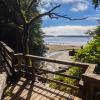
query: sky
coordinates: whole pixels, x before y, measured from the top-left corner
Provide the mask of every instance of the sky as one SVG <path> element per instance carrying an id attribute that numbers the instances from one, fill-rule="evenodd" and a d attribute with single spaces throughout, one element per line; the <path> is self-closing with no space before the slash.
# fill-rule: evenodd
<path id="1" fill-rule="evenodd" d="M 62 4 L 60 5 L 62 6 L 53 11 L 54 12 L 58 14 L 65 15 L 69 16 L 67 17 L 76 18 L 81 18 L 88 17 L 87 19 L 83 20 L 76 20 L 78 21 L 74 20 L 75 21 L 64 19 L 65 18 L 51 19 L 47 16 L 43 17 L 42 20 L 42 28 L 43 32 L 47 35 L 56 35 L 54 36 L 59 35 L 85 35 L 83 34 L 89 30 L 94 30 L 99 24 L 97 20 L 100 19 L 100 9 L 94 9 L 94 6 L 93 6 L 91 1 L 93 0 L 42 0 L 41 5 L 39 8 L 41 14 L 42 13 L 49 11 L 52 7 L 54 7 L 56 5 Z"/>

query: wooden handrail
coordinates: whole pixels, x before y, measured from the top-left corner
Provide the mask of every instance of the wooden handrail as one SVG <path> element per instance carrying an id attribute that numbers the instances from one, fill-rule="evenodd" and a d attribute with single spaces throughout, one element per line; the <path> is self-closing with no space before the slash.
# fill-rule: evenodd
<path id="1" fill-rule="evenodd" d="M 65 77 L 74 79 L 79 80 L 80 80 L 80 78 L 73 76 L 68 75 L 59 73 L 57 72 L 50 71 L 45 69 L 39 68 L 33 68 L 36 70 L 43 71 L 45 73 L 49 73 L 62 76 Z M 19 64 L 15 65 L 16 69 L 18 66 L 25 66 L 25 64 L 18 65 Z M 30 68 L 32 67 L 30 66 L 29 66 Z"/>
<path id="2" fill-rule="evenodd" d="M 4 49 L 7 53 L 11 54 L 15 52 L 8 46 L 4 43 L 5 42 L 0 41 L 0 48 Z"/>
<path id="3" fill-rule="evenodd" d="M 14 51 L 8 46 L 4 43 L 5 42 L 0 41 L 0 53 L 4 61 L 5 65 L 5 67 L 3 64 L 3 66 L 6 71 L 8 75 L 8 76 L 12 76 L 12 73 L 14 73 L 13 63 Z M 9 69 L 8 70 L 8 68 L 9 68 Z"/>
<path id="4" fill-rule="evenodd" d="M 2 62 L 3 62 L 1 65 L 5 70 L 6 71 L 1 74 L 0 75 L 0 80 L 1 78 L 0 83 L 0 100 L 1 100 L 2 95 L 7 84 L 6 85 L 7 78 L 8 76 L 12 76 L 12 74 L 14 70 L 13 69 L 12 62 L 12 58 L 14 54 L 14 51 L 8 46 L 4 43 L 5 42 L 0 41 L 0 55 L 1 59 L 0 57 L 1 61 Z"/>
<path id="5" fill-rule="evenodd" d="M 35 74 L 35 76 L 49 81 L 59 84 L 65 86 L 72 88 L 76 90 L 80 88 L 79 87 L 72 85 L 66 84 L 66 83 L 55 80 L 54 80 L 40 76 L 40 75 Z"/>
<path id="6" fill-rule="evenodd" d="M 22 53 L 18 53 L 13 55 L 16 57 L 18 57 L 22 58 L 26 57 L 31 59 L 34 60 L 34 59 L 37 60 L 45 61 L 59 64 L 68 65 L 75 66 L 79 66 L 85 68 L 86 68 L 90 65 L 86 63 L 75 62 L 69 61 L 62 61 L 48 58 L 38 56 L 30 55 L 29 54 L 23 55 Z"/>
<path id="7" fill-rule="evenodd" d="M 48 70 L 37 68 L 34 69 L 38 70 L 48 73 L 59 75 L 65 77 L 74 79 L 79 80 L 79 78 L 77 77 L 64 74 L 59 73 L 57 72 L 53 72 Z"/>

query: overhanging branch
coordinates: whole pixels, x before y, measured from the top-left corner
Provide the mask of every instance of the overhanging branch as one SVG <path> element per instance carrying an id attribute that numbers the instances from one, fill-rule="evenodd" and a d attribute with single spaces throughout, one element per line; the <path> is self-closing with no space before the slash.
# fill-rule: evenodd
<path id="1" fill-rule="evenodd" d="M 16 4 L 19 6 L 17 7 L 19 11 L 19 13 L 23 21 L 23 25 L 27 23 L 26 22 L 23 14 L 21 10 L 21 7 L 20 0 L 16 0 Z"/>
<path id="2" fill-rule="evenodd" d="M 27 13 L 29 11 L 33 4 L 38 4 L 37 0 L 32 0 L 29 5 L 25 13 Z"/>
<path id="3" fill-rule="evenodd" d="M 62 15 L 55 13 L 51 13 L 51 16 L 49 17 L 54 18 L 60 18 L 58 17 L 63 18 L 70 20 L 83 20 L 88 18 L 89 17 L 77 18 L 73 18 L 69 17 L 66 15 Z"/>
<path id="4" fill-rule="evenodd" d="M 47 12 L 40 14 L 32 19 L 29 23 L 30 24 L 31 24 L 36 20 L 44 16 L 49 16 L 51 18 L 62 18 L 70 20 L 83 20 L 88 18 L 89 17 L 79 18 L 73 18 L 66 16 L 68 15 L 63 15 L 55 13 L 53 11 L 61 6 L 62 5 L 58 5 L 52 8 L 52 9 Z"/>
<path id="5" fill-rule="evenodd" d="M 50 16 L 51 15 L 51 11 L 52 12 L 56 9 L 60 7 L 62 5 L 58 5 L 52 8 L 52 9 L 47 12 L 40 14 L 32 19 L 29 23 L 30 24 L 31 24 L 36 20 L 42 17 L 47 15 Z"/>

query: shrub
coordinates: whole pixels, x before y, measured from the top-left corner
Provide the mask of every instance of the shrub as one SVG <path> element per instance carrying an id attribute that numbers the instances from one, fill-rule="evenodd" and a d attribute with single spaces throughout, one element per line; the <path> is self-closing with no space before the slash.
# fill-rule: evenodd
<path id="1" fill-rule="evenodd" d="M 53 82 L 52 82 L 48 85 L 51 87 L 55 89 L 57 89 L 61 91 L 62 91 L 76 95 L 77 95 L 78 91 L 72 89 L 72 88 L 64 86 L 61 85 Z M 61 75 L 56 75 L 54 79 L 58 81 L 60 81 L 70 85 L 78 85 L 77 82 L 78 84 L 78 80 L 66 77 L 60 76 Z M 82 74 L 82 69 L 79 67 L 73 66 L 75 67 L 68 68 L 70 69 L 66 71 L 65 74 L 67 75 L 74 76 L 78 78 L 80 78 Z"/>
<path id="2" fill-rule="evenodd" d="M 91 63 L 100 64 L 100 37 L 98 37 L 100 36 L 96 37 L 87 44 L 84 48 L 84 49 L 79 50 L 76 54 L 74 58 L 75 58 L 76 61 L 86 62 L 87 63 Z"/>

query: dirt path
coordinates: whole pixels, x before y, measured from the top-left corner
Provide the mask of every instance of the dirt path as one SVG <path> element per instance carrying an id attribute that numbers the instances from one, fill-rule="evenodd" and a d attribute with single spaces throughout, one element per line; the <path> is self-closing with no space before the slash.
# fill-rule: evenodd
<path id="1" fill-rule="evenodd" d="M 72 59 L 71 55 L 70 57 L 68 51 L 60 51 L 60 52 L 54 55 L 49 57 L 50 58 L 63 61 L 72 61 L 71 57 Z"/>

